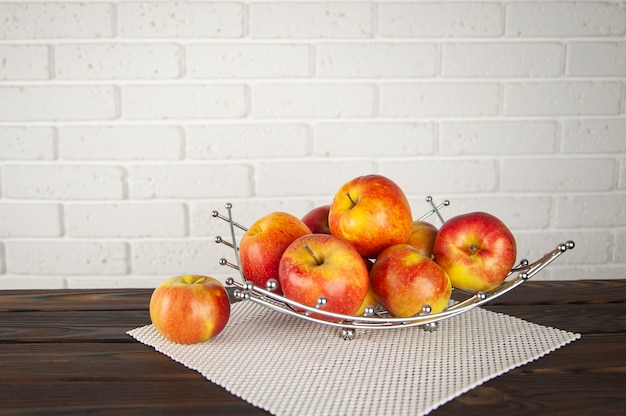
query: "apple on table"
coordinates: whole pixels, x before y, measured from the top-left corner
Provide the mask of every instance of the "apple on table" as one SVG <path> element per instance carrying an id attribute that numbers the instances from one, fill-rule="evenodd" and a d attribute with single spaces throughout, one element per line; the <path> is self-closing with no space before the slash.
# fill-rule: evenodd
<path id="1" fill-rule="evenodd" d="M 308 234 L 300 237 L 290 244 L 283 254 L 280 263 L 278 276 L 285 297 L 310 307 L 315 307 L 320 297 L 325 297 L 327 302 L 323 307 L 324 311 L 347 315 L 355 315 L 365 299 L 369 286 L 369 274 L 365 261 L 352 245 L 337 237 L 326 234 Z M 335 319 L 314 312 L 311 316 L 330 321 Z"/>
<path id="2" fill-rule="evenodd" d="M 160 283 L 153 292 L 150 300 L 149 311 L 151 320 L 158 332 L 168 339 L 176 343 L 187 344 L 205 341 L 219 334 L 226 326 L 230 316 L 230 303 L 228 294 L 220 281 L 210 276 L 192 275 L 171 277 Z"/>
<path id="3" fill-rule="evenodd" d="M 471 212 L 448 219 L 440 228 L 435 241 L 433 258 L 448 274 L 454 287 L 469 291 L 489 291 L 500 285 L 506 278 L 516 261 L 516 241 L 511 231 L 500 219 L 491 214 L 483 212 Z"/>
<path id="4" fill-rule="evenodd" d="M 343 185 L 336 193 L 331 204 L 329 212 L 329 225 L 331 234 L 350 242 L 363 257 L 374 258 L 385 248 L 395 244 L 406 242 L 411 232 L 413 221 L 410 206 L 406 196 L 400 187 L 390 179 L 381 175 L 367 175 L 354 178 Z"/>
<path id="5" fill-rule="evenodd" d="M 241 268 L 245 278 L 261 288 L 267 288 L 267 280 L 274 279 L 278 282 L 278 270 L 281 257 L 286 248 L 297 238 L 304 235 L 311 234 L 309 227 L 300 219 L 289 213 L 276 211 L 268 214 L 255 221 L 242 237 L 239 244 L 239 251 Z M 274 292 L 278 294 L 283 294 L 279 283 Z"/>

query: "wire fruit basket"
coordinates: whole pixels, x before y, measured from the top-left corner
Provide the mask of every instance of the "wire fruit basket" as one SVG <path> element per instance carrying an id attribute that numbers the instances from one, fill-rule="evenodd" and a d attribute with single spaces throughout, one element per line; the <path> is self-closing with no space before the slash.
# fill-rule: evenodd
<path id="1" fill-rule="evenodd" d="M 455 293 L 462 292 L 463 299 L 450 302 L 447 308 L 440 312 L 432 313 L 429 305 L 424 305 L 421 312 L 414 316 L 399 318 L 391 316 L 386 310 L 379 305 L 366 307 L 364 313 L 359 316 L 344 315 L 324 310 L 328 300 L 320 296 L 315 306 L 305 305 L 274 292 L 278 284 L 277 279 L 269 279 L 265 288 L 255 285 L 246 278 L 241 269 L 238 246 L 235 235 L 235 227 L 245 232 L 247 228 L 233 220 L 231 203 L 226 203 L 227 216 L 216 211 L 212 211 L 212 216 L 224 220 L 229 226 L 231 241 L 224 240 L 221 236 L 215 237 L 215 242 L 230 247 L 233 251 L 235 259 L 234 263 L 223 257 L 218 262 L 223 266 L 227 266 L 239 272 L 239 278 L 228 277 L 225 284 L 235 287 L 234 297 L 239 300 L 251 301 L 277 312 L 320 324 L 340 328 L 342 339 L 349 340 L 355 339 L 357 330 L 384 330 L 411 327 L 420 327 L 427 331 L 435 331 L 441 321 L 466 312 L 493 300 L 516 288 L 544 269 L 566 251 L 574 248 L 575 244 L 571 240 L 561 244 L 534 262 L 523 259 L 509 271 L 504 282 L 497 287 L 488 291 L 469 292 L 454 288 Z M 435 214 L 441 222 L 445 221 L 439 210 L 451 203 L 447 200 L 438 205 L 434 203 L 432 197 L 428 196 L 426 200 L 433 208 L 417 220 L 424 220 Z"/>

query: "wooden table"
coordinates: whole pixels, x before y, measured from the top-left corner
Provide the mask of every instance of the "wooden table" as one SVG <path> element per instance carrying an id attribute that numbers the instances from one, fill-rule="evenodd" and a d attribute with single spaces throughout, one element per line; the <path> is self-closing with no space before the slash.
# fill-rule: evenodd
<path id="1" fill-rule="evenodd" d="M 82 414 L 87 413 L 116 414 L 120 413 L 147 414 L 222 414 L 257 415 L 266 413 L 234 396 L 192 371 L 126 335 L 126 331 L 150 323 L 148 307 L 151 290 L 142 289 L 120 290 L 66 290 L 0 291 L 0 414 Z M 488 305 L 487 309 L 510 314 L 533 322 L 583 334 L 582 338 L 534 362 L 513 370 L 478 387 L 437 409 L 431 415 L 540 414 L 590 414 L 599 415 L 626 414 L 626 280 L 591 280 L 566 282 L 530 281 Z"/>

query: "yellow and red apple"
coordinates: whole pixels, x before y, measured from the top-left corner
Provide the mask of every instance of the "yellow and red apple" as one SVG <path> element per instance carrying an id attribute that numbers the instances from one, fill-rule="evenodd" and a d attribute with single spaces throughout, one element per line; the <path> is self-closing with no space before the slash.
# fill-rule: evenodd
<path id="1" fill-rule="evenodd" d="M 509 272 L 516 262 L 516 241 L 508 227 L 499 218 L 484 212 L 470 212 L 452 218 L 446 221 L 440 228 L 436 238 L 433 253 L 434 259 L 448 274 L 454 287 L 470 291 L 488 291 L 500 285 L 506 278 Z"/>
<path id="2" fill-rule="evenodd" d="M 420 313 L 426 304 L 431 308 L 431 313 L 442 312 L 447 306 L 451 295 L 452 287 L 451 282 L 445 271 L 433 261 L 423 255 L 415 248 L 408 244 L 399 244 L 386 248 L 377 258 L 370 273 L 372 291 L 382 306 L 394 317 L 411 317 Z"/>
<path id="3" fill-rule="evenodd" d="M 335 194 L 329 212 L 329 225 L 331 234 L 350 242 L 363 257 L 372 258 L 376 257 L 382 250 L 391 245 L 406 242 L 411 232 L 413 221 L 411 213 L 411 208 L 405 194 L 398 185 L 389 178 L 379 175 L 367 175 L 354 178 L 343 185 Z"/>
<path id="4" fill-rule="evenodd" d="M 407 241 L 408 244 L 416 248 L 420 253 L 429 258 L 432 258 L 433 252 L 434 244 L 438 231 L 437 227 L 431 223 L 424 221 L 414 220 L 411 233 Z"/>
<path id="5" fill-rule="evenodd" d="M 269 279 L 278 279 L 278 270 L 281 257 L 286 248 L 297 238 L 311 233 L 311 231 L 302 220 L 287 212 L 273 212 L 256 220 L 242 237 L 239 244 L 239 252 L 242 271 L 246 278 L 257 286 L 265 288 Z M 280 283 L 274 292 L 282 294 Z"/>
<path id="6" fill-rule="evenodd" d="M 354 315 L 355 316 L 360 316 L 364 315 L 366 308 L 370 307 L 375 308 L 376 308 L 379 303 L 378 300 L 371 289 L 371 285 L 368 289 L 366 296 L 363 301 L 361 305 L 357 311 Z"/>
<path id="7" fill-rule="evenodd" d="M 329 312 L 347 315 L 354 315 L 363 303 L 369 287 L 369 274 L 365 261 L 350 243 L 335 236 L 324 234 L 310 234 L 298 238 L 286 249 L 281 258 L 279 270 L 279 280 L 285 297 L 307 306 L 314 307 L 320 297 L 326 297 L 327 303 L 322 309 Z M 327 320 L 335 320 L 313 312 L 312 316 Z"/>
<path id="8" fill-rule="evenodd" d="M 312 233 L 317 234 L 317 233 L 324 234 L 330 234 L 330 230 L 328 222 L 328 217 L 330 205 L 323 205 L 312 209 L 306 214 L 302 217 L 302 221 L 309 227 Z"/>
<path id="9" fill-rule="evenodd" d="M 361 316 L 364 314 L 367 307 L 371 307 L 376 308 L 379 303 L 371 289 L 371 283 L 368 287 L 368 291 L 359 309 L 355 314 L 355 316 Z M 362 257 L 365 263 L 369 274 L 370 273 L 374 263 L 375 262 L 371 259 L 366 258 Z"/>
<path id="10" fill-rule="evenodd" d="M 150 318 L 157 331 L 170 340 L 177 343 L 188 344 L 205 341 L 219 334 L 226 327 L 230 314 L 230 304 L 228 295 L 221 282 L 211 276 L 189 275 L 172 277 L 164 281 L 156 287 L 152 294 L 149 306 Z"/>

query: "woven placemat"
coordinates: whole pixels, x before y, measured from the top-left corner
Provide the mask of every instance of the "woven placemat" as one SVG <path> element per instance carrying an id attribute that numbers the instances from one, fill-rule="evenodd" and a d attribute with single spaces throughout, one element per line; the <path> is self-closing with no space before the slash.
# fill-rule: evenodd
<path id="1" fill-rule="evenodd" d="M 579 338 L 579 334 L 539 325 L 514 317 L 477 308 L 458 316 L 440 322 L 438 330 L 429 332 L 416 327 L 386 330 L 358 330 L 356 339 L 348 341 L 342 339 L 338 328 L 321 325 L 281 314 L 249 301 L 233 304 L 229 323 L 223 332 L 207 342 L 189 345 L 175 344 L 162 337 L 151 324 L 128 331 L 129 335 L 191 369 L 195 370 L 211 381 L 246 401 L 275 415 L 423 415 L 471 389 L 514 368 L 539 358 Z"/>

